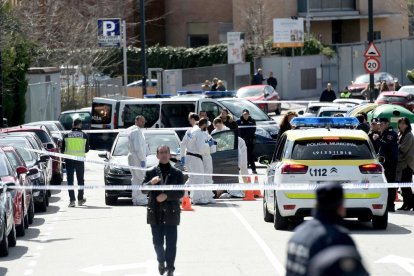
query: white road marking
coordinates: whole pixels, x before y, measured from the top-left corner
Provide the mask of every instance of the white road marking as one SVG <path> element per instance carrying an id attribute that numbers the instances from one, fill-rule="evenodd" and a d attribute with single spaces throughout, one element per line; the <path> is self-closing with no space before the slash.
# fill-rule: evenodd
<path id="1" fill-rule="evenodd" d="M 409 273 L 409 274 L 414 276 L 414 259 L 412 258 L 401 257 L 399 256 L 393 255 L 389 255 L 376 261 L 375 263 L 392 264 L 396 264 Z"/>
<path id="2" fill-rule="evenodd" d="M 102 273 L 119 271 L 126 270 L 141 268 L 145 269 L 145 270 L 144 274 L 132 274 L 138 276 L 154 276 L 159 274 L 158 271 L 157 266 L 158 268 L 158 262 L 154 260 L 150 260 L 145 262 L 139 263 L 134 263 L 115 265 L 105 265 L 101 264 L 89 267 L 80 270 L 83 272 L 95 275 L 101 275 Z"/>
<path id="3" fill-rule="evenodd" d="M 232 204 L 228 203 L 226 204 L 229 208 L 234 214 L 250 234 L 262 250 L 267 258 L 275 269 L 278 274 L 281 275 L 285 275 L 286 273 L 284 266 L 282 264 L 273 253 L 271 250 L 264 241 L 259 235 L 251 226 L 243 216 L 238 212 L 236 208 L 234 208 Z"/>
<path id="4" fill-rule="evenodd" d="M 37 265 L 37 261 L 32 261 L 28 263 L 28 266 L 32 267 Z"/>
<path id="5" fill-rule="evenodd" d="M 42 245 L 38 245 L 40 246 L 36 246 L 38 247 L 35 249 L 39 251 L 44 249 L 44 246 Z"/>
<path id="6" fill-rule="evenodd" d="M 33 274 L 33 270 L 32 269 L 28 269 L 24 271 L 24 275 L 32 275 Z"/>

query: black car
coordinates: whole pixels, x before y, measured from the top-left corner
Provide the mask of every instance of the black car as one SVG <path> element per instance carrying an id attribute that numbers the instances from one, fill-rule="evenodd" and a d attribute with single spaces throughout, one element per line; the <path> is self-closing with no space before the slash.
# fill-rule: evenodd
<path id="1" fill-rule="evenodd" d="M 105 185 L 131 185 L 131 174 L 129 169 L 121 167 L 128 164 L 127 156 L 128 154 L 128 137 L 126 132 L 120 132 L 117 137 L 110 152 L 98 155 L 113 164 L 105 166 L 104 173 Z M 238 140 L 237 131 L 231 130 L 220 132 L 211 135 L 217 142 L 217 152 L 212 154 L 213 162 L 213 173 L 218 174 L 238 174 Z M 143 131 L 149 150 L 149 154 L 147 157 L 147 167 L 149 168 L 159 163 L 156 157 L 156 150 L 159 145 L 165 145 L 169 146 L 172 154 L 172 161 L 174 166 L 179 167 L 179 162 L 174 162 L 180 159 L 178 152 L 180 145 L 180 141 L 175 131 L 163 129 L 147 129 Z M 105 193 L 105 201 L 108 206 L 116 203 L 118 197 L 132 197 L 132 190 L 107 190 Z M 238 183 L 238 177 L 218 176 L 214 176 L 212 180 L 216 183 Z"/>
<path id="2" fill-rule="evenodd" d="M 9 247 L 14 247 L 16 244 L 16 233 L 14 221 L 13 204 L 12 194 L 8 190 L 8 183 L 0 183 L 0 257 L 8 256 L 9 252 Z"/>

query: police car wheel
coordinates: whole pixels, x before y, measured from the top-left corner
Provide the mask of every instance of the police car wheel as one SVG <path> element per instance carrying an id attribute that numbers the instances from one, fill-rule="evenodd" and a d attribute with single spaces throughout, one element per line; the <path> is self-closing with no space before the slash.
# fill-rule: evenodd
<path id="1" fill-rule="evenodd" d="M 267 222 L 273 222 L 274 218 L 272 214 L 268 212 L 266 200 L 264 195 L 263 202 L 263 209 L 264 221 Z"/>
<path id="2" fill-rule="evenodd" d="M 105 204 L 110 206 L 111 205 L 115 205 L 117 202 L 117 197 L 105 195 Z"/>
<path id="3" fill-rule="evenodd" d="M 277 204 L 276 199 L 274 206 L 275 204 L 274 218 L 273 223 L 274 221 L 274 228 L 277 230 L 286 230 L 288 227 L 288 219 L 287 217 L 283 217 L 280 213 Z"/>
<path id="4" fill-rule="evenodd" d="M 384 230 L 387 228 L 388 222 L 388 213 L 386 210 L 383 216 L 373 216 L 372 223 L 373 228 L 379 230 Z"/>

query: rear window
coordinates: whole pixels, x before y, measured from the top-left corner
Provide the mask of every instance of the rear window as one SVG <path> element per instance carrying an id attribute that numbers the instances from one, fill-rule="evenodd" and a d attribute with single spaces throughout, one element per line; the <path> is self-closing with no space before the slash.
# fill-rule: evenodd
<path id="1" fill-rule="evenodd" d="M 345 140 L 333 141 L 313 140 L 311 141 L 297 141 L 294 145 L 292 153 L 291 159 L 296 160 L 355 160 L 372 159 L 373 155 L 367 142 L 362 140 Z"/>
<path id="2" fill-rule="evenodd" d="M 195 112 L 195 104 L 193 103 L 168 103 L 162 105 L 162 122 L 165 128 L 174 127 L 189 127 L 188 116 L 190 112 Z"/>
<path id="3" fill-rule="evenodd" d="M 322 111 L 319 115 L 319 117 L 332 117 L 337 114 L 346 114 L 346 111 Z"/>
<path id="4" fill-rule="evenodd" d="M 34 130 L 36 131 L 33 131 L 41 141 L 43 143 L 48 143 L 52 142 L 51 138 L 50 137 L 45 131 L 39 130 L 40 131 Z"/>
<path id="5" fill-rule="evenodd" d="M 401 96 L 388 96 L 380 95 L 378 99 L 379 101 L 383 101 L 395 103 L 404 103 L 408 101 L 409 100 L 405 97 Z"/>
<path id="6" fill-rule="evenodd" d="M 80 118 L 82 121 L 82 129 L 89 129 L 91 121 L 91 116 L 89 112 L 75 112 L 73 113 L 69 113 L 61 114 L 59 118 L 60 123 L 61 123 L 66 130 L 71 130 L 73 122 L 76 118 Z"/>
<path id="7" fill-rule="evenodd" d="M 144 116 L 146 121 L 145 126 L 146 128 L 150 128 L 158 121 L 160 113 L 160 108 L 159 104 L 127 104 L 124 108 L 123 113 L 123 117 L 124 127 L 129 127 L 135 124 L 135 120 L 136 116 L 140 115 Z"/>
<path id="8" fill-rule="evenodd" d="M 91 123 L 94 124 L 111 124 L 112 116 L 112 106 L 111 104 L 99 103 L 93 103 L 92 106 L 92 118 Z"/>

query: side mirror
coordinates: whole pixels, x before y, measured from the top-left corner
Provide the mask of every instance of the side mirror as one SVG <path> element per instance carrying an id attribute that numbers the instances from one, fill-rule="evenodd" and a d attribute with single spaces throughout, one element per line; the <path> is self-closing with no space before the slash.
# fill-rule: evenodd
<path id="1" fill-rule="evenodd" d="M 300 110 L 298 113 L 298 115 L 304 115 L 304 110 Z"/>
<path id="2" fill-rule="evenodd" d="M 383 164 L 384 162 L 385 164 L 385 157 L 381 156 L 377 156 L 379 157 L 377 158 L 379 163 Z"/>
<path id="3" fill-rule="evenodd" d="M 109 152 L 106 151 L 106 152 L 98 154 L 99 157 L 105 159 L 105 160 L 109 160 Z"/>
<path id="4" fill-rule="evenodd" d="M 28 169 L 24 167 L 20 166 L 16 168 L 16 171 L 18 175 L 24 174 L 28 173 Z"/>
<path id="5" fill-rule="evenodd" d="M 41 155 L 39 159 L 40 162 L 42 163 L 46 163 L 50 158 L 50 156 L 48 155 Z"/>
<path id="6" fill-rule="evenodd" d="M 48 150 L 54 149 L 55 147 L 56 146 L 52 143 L 46 143 L 45 148 Z"/>
<path id="7" fill-rule="evenodd" d="M 269 165 L 271 160 L 270 156 L 264 155 L 265 156 L 261 156 L 258 158 L 258 162 L 261 164 L 265 165 Z"/>
<path id="8" fill-rule="evenodd" d="M 29 176 L 34 175 L 35 175 L 40 171 L 36 168 L 32 168 L 30 169 L 29 170 L 29 171 L 27 175 Z"/>

